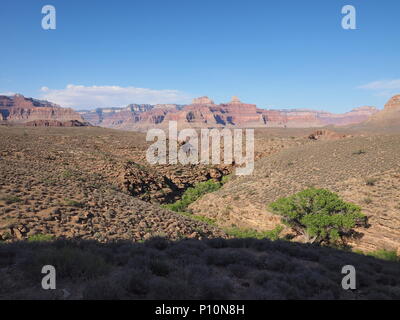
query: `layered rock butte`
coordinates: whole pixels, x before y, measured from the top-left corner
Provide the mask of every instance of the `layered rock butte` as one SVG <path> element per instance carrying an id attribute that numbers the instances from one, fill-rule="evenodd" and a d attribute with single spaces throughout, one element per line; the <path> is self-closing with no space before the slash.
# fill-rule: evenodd
<path id="1" fill-rule="evenodd" d="M 19 94 L 12 96 L 0 96 L 0 120 L 4 124 L 20 124 L 30 126 L 62 126 L 66 127 L 79 126 L 89 125 L 77 112 L 69 108 L 63 108 L 55 104 L 45 101 L 30 98 L 26 98 Z"/>
<path id="2" fill-rule="evenodd" d="M 393 96 L 385 105 L 384 109 L 370 117 L 365 123 L 365 125 L 372 126 L 394 126 L 398 127 L 400 120 L 400 95 Z"/>
<path id="3" fill-rule="evenodd" d="M 84 119 L 92 124 L 110 128 L 129 130 L 144 130 L 156 126 L 160 127 L 167 126 L 169 121 L 178 121 L 178 126 L 185 127 L 252 127 L 257 128 L 262 127 L 266 128 L 271 127 L 322 127 L 328 125 L 342 126 L 364 122 L 380 110 L 367 106 L 356 108 L 344 114 L 335 114 L 323 111 L 317 111 L 308 109 L 274 110 L 259 109 L 255 104 L 242 103 L 236 96 L 230 102 L 217 105 L 207 97 L 201 97 L 193 100 L 191 105 L 141 105 L 135 104 L 122 108 L 97 109 L 93 111 L 83 111 L 79 112 Z"/>

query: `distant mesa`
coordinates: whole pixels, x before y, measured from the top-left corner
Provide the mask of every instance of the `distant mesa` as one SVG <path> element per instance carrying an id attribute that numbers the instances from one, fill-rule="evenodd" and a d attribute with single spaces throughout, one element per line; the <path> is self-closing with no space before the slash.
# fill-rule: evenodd
<path id="1" fill-rule="evenodd" d="M 195 105 L 213 105 L 214 103 L 214 101 L 210 99 L 206 96 L 201 97 L 197 98 L 196 98 L 192 100 L 192 104 Z"/>
<path id="2" fill-rule="evenodd" d="M 22 94 L 17 94 L 13 96 L 0 96 L 0 112 L 1 116 L 0 119 L 3 124 L 15 124 L 33 126 L 85 126 L 90 125 L 76 112 L 69 108 L 63 108 L 56 104 L 46 101 L 30 98 L 25 98 Z"/>
<path id="3" fill-rule="evenodd" d="M 239 98 L 235 96 L 233 96 L 231 101 L 230 104 L 241 104 L 241 102 Z"/>

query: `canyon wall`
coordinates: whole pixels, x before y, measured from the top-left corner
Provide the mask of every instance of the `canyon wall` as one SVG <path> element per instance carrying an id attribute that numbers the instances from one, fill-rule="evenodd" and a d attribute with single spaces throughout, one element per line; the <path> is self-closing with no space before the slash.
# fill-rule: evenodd
<path id="1" fill-rule="evenodd" d="M 211 127 L 251 127 L 255 128 L 264 127 L 322 127 L 328 125 L 334 125 L 341 126 L 359 123 L 367 120 L 372 115 L 379 111 L 373 107 L 364 107 L 356 108 L 349 112 L 342 114 L 335 114 L 323 111 L 318 111 L 307 109 L 269 110 L 257 108 L 257 105 L 244 103 L 234 96 L 229 103 L 216 104 L 209 97 L 201 97 L 193 100 L 192 104 L 183 106 L 177 105 L 130 105 L 124 108 L 98 109 L 91 111 L 80 111 L 81 116 L 92 124 L 112 128 L 128 130 L 146 130 L 153 127 L 161 127 L 168 126 L 168 121 L 177 121 L 179 127 L 192 127 L 196 128 Z"/>
<path id="2" fill-rule="evenodd" d="M 11 124 L 19 124 L 35 126 L 76 126 L 89 125 L 75 110 L 68 108 L 63 108 L 55 104 L 49 102 L 25 97 L 21 95 L 15 95 L 13 96 L 0 96 L 0 109 L 1 119 L 4 123 Z"/>

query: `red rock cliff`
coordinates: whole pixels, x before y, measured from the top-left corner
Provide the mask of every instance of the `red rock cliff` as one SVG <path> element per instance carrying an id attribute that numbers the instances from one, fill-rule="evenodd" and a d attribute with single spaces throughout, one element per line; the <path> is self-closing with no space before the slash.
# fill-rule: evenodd
<path id="1" fill-rule="evenodd" d="M 36 122 L 36 124 L 47 123 L 47 125 L 57 124 L 59 126 L 65 123 L 69 126 L 74 123 L 86 124 L 81 116 L 71 108 L 63 108 L 55 104 L 48 102 L 25 97 L 21 95 L 15 95 L 13 96 L 0 96 L 0 110 L 3 120 L 7 121 L 7 123 L 16 124 L 23 124 Z M 42 122 L 47 121 L 49 122 Z"/>

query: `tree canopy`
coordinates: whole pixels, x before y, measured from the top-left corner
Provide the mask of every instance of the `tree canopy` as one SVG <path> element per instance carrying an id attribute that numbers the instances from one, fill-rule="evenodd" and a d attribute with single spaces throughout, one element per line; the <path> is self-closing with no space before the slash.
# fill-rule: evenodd
<path id="1" fill-rule="evenodd" d="M 307 242 L 313 242 L 322 243 L 330 245 L 344 244 L 345 239 L 355 233 L 354 228 L 358 226 L 366 226 L 367 221 L 366 216 L 361 213 L 361 208 L 354 204 L 343 201 L 338 195 L 328 190 L 324 189 L 309 188 L 291 196 L 282 198 L 270 204 L 269 207 L 274 213 L 282 216 L 284 223 L 292 228 L 297 234 L 305 237 Z"/>

